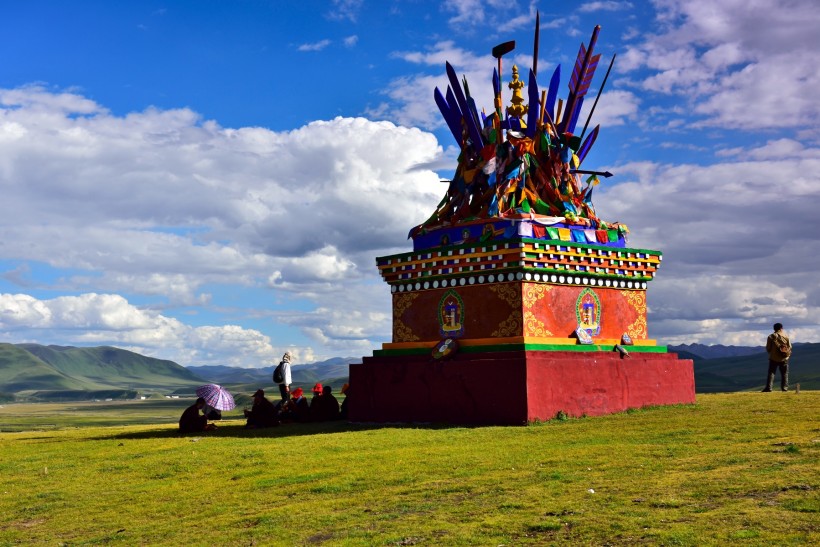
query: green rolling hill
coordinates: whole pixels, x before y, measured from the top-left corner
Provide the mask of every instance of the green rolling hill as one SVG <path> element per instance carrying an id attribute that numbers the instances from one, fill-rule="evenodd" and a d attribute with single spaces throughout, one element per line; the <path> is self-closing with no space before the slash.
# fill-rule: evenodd
<path id="1" fill-rule="evenodd" d="M 57 346 L 44 346 L 36 344 L 0 344 L 0 392 L 17 394 L 23 397 L 37 399 L 79 399 L 133 397 L 139 392 L 160 390 L 167 391 L 184 387 L 193 388 L 206 382 L 187 369 L 171 361 L 151 358 L 129 351 L 107 346 L 88 348 Z"/>
<path id="2" fill-rule="evenodd" d="M 10 393 L 28 390 L 57 389 L 84 389 L 83 382 L 61 372 L 24 349 L 14 345 L 0 342 L 0 391 Z"/>

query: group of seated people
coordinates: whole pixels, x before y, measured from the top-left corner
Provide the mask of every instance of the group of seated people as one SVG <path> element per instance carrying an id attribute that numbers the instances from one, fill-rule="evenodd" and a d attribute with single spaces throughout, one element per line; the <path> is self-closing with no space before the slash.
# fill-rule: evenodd
<path id="1" fill-rule="evenodd" d="M 346 419 L 347 415 L 347 397 L 343 400 L 341 407 L 332 392 L 332 387 L 328 385 L 323 386 L 318 382 L 313 389 L 313 396 L 309 403 L 305 396 L 303 388 L 299 387 L 290 392 L 287 399 L 281 399 L 275 404 L 268 400 L 261 389 L 254 394 L 254 402 L 252 408 L 243 412 L 248 421 L 246 427 L 251 428 L 269 427 L 288 422 L 319 422 Z M 342 389 L 342 393 L 346 394 L 349 384 L 345 384 Z"/>
<path id="2" fill-rule="evenodd" d="M 314 386 L 312 398 L 309 403 L 301 386 L 288 393 L 288 398 L 273 403 L 265 397 L 265 392 L 261 388 L 253 394 L 253 404 L 251 408 L 244 410 L 244 415 L 247 420 L 246 428 L 267 428 L 290 422 L 319 422 L 343 419 L 347 419 L 347 396 L 340 405 L 333 394 L 331 386 L 318 383 Z M 183 433 L 201 432 L 214 430 L 217 426 L 207 421 L 222 419 L 221 412 L 208 406 L 204 398 L 199 397 L 196 402 L 184 411 L 179 421 L 179 430 Z M 349 385 L 345 384 L 342 389 L 342 394 L 347 394 Z"/>

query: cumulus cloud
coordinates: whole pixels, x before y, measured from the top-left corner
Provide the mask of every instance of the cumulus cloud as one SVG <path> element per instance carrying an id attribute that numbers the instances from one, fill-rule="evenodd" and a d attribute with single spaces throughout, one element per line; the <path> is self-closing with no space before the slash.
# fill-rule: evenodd
<path id="1" fill-rule="evenodd" d="M 354 23 L 357 21 L 358 16 L 363 4 L 363 0 L 333 0 L 331 9 L 327 13 L 327 17 L 332 20 L 342 21 L 347 20 Z"/>
<path id="2" fill-rule="evenodd" d="M 53 337 L 65 337 L 83 345 L 114 344 L 146 355 L 173 360 L 181 364 L 226 364 L 234 366 L 266 366 L 275 363 L 278 351 L 286 348 L 273 348 L 269 338 L 258 331 L 233 325 L 193 327 L 171 318 L 135 307 L 120 295 L 90 293 L 77 296 L 67 296 L 46 300 L 40 300 L 26 294 L 0 294 L 0 332 L 7 336 L 23 331 L 29 336 L 38 332 L 46 332 Z M 299 356 L 298 348 L 293 348 L 294 353 Z"/>
<path id="3" fill-rule="evenodd" d="M 317 42 L 309 43 L 302 44 L 298 46 L 297 50 L 303 52 L 320 51 L 324 49 L 332 43 L 329 39 L 324 39 Z"/>
<path id="4" fill-rule="evenodd" d="M 594 125 L 599 123 L 603 128 L 623 125 L 635 119 L 639 111 L 641 102 L 638 96 L 629 91 L 621 90 L 603 91 L 590 123 Z M 595 99 L 591 99 L 585 102 L 579 117 L 579 126 L 582 127 L 584 122 L 588 117 Z M 590 90 L 590 95 L 594 97 L 598 90 Z"/>
<path id="5" fill-rule="evenodd" d="M 423 166 L 437 163 L 444 153 L 433 136 L 420 130 L 355 117 L 320 121 L 281 134 L 262 128 L 224 128 L 187 109 L 167 110 L 150 109 L 118 117 L 82 95 L 30 87 L 0 92 L 0 236 L 0 259 L 9 266 L 2 278 L 27 289 L 68 291 L 94 297 L 72 317 L 80 325 L 103 334 L 76 334 L 66 341 L 76 343 L 82 338 L 139 344 L 144 334 L 130 338 L 126 331 L 151 331 L 126 325 L 120 331 L 81 313 L 97 313 L 106 299 L 96 294 L 122 295 L 118 305 L 128 310 L 132 319 L 162 307 L 166 316 L 151 316 L 151 323 L 162 322 L 178 341 L 178 354 L 194 340 L 229 340 L 203 331 L 182 324 L 184 307 L 199 312 L 229 307 L 219 301 L 227 286 L 241 291 L 267 287 L 272 300 L 253 303 L 260 316 L 292 325 L 328 345 L 311 350 L 316 357 L 338 355 L 347 347 L 352 352 L 389 336 L 390 325 L 345 313 L 314 313 L 317 308 L 335 309 L 338 293 L 347 292 L 375 304 L 374 318 L 389 309 L 389 289 L 378 280 L 373 256 L 404 250 L 407 230 L 427 218 L 444 191 L 435 172 Z M 53 314 L 58 300 L 43 308 L 33 301 L 13 314 L 6 307 L 0 320 L 8 330 L 10 317 L 35 317 L 38 308 Z M 282 299 L 299 303 L 295 316 L 265 315 L 265 308 Z M 14 320 L 15 337 L 25 338 L 23 324 Z M 32 274 L 33 269 L 49 271 L 50 282 Z M 205 350 L 190 351 L 189 358 L 204 358 Z M 42 322 L 30 325 L 32 329 L 49 328 Z M 61 327 L 62 336 L 73 332 Z"/>
<path id="6" fill-rule="evenodd" d="M 479 26 L 483 24 L 489 19 L 494 19 L 493 14 L 498 10 L 504 10 L 509 8 L 510 4 L 501 0 L 452 0 L 443 4 L 442 9 L 446 12 L 454 14 L 448 20 L 449 25 L 454 28 L 473 27 Z"/>
<path id="7" fill-rule="evenodd" d="M 662 250 L 665 257 L 657 278 L 649 284 L 650 334 L 673 343 L 690 342 L 760 345 L 759 335 L 778 319 L 800 333 L 804 341 L 815 341 L 820 335 L 819 304 L 816 273 L 820 267 L 820 242 L 812 231 L 820 201 L 816 188 L 820 182 L 820 150 L 778 140 L 750 150 L 728 162 L 704 166 L 690 164 L 674 165 L 646 162 L 617 166 L 617 172 L 627 181 L 607 189 L 604 182 L 596 206 L 600 215 L 607 220 L 619 220 L 635 227 L 629 246 Z"/>
<path id="8" fill-rule="evenodd" d="M 820 63 L 820 42 L 816 30 L 820 22 L 820 12 L 812 0 L 763 0 L 751 3 L 740 0 L 729 0 L 717 3 L 707 0 L 655 0 L 658 30 L 628 49 L 619 63 L 619 70 L 635 72 L 643 89 L 663 94 L 673 94 L 689 102 L 694 112 L 701 115 L 697 126 L 727 126 L 743 129 L 761 129 L 791 127 L 815 127 L 820 117 L 820 105 L 813 98 L 820 81 L 815 67 Z"/>
<path id="9" fill-rule="evenodd" d="M 583 13 L 589 13 L 603 11 L 617 11 L 626 10 L 632 8 L 632 4 L 629 2 L 622 2 L 610 0 L 606 0 L 604 1 L 595 1 L 582 3 L 578 8 L 579 11 Z"/>

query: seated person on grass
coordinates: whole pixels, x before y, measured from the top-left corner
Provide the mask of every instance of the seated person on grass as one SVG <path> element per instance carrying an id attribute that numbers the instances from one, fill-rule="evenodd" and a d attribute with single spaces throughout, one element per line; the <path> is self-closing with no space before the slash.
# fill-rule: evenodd
<path id="1" fill-rule="evenodd" d="M 277 415 L 277 411 L 273 404 L 264 396 L 264 391 L 260 389 L 254 393 L 253 398 L 254 401 L 251 410 L 245 410 L 244 414 L 247 419 L 246 428 L 262 428 L 276 426 L 280 424 Z"/>
<path id="2" fill-rule="evenodd" d="M 193 405 L 189 406 L 183 413 L 179 421 L 179 430 L 183 433 L 188 433 L 210 431 L 216 429 L 216 425 L 207 423 L 208 417 L 199 413 L 206 405 L 204 398 L 199 397 Z"/>
<path id="3" fill-rule="evenodd" d="M 325 385 L 321 396 L 315 399 L 315 401 L 311 406 L 311 416 L 314 421 L 326 421 L 339 419 L 339 415 L 340 411 L 338 401 L 332 394 L 332 387 L 329 385 Z"/>
<path id="4" fill-rule="evenodd" d="M 307 422 L 310 418 L 310 409 L 308 401 L 304 394 L 303 389 L 300 387 L 294 390 L 291 394 L 289 413 L 292 420 L 298 422 Z"/>
<path id="5" fill-rule="evenodd" d="M 323 389 L 322 384 L 317 382 L 312 389 L 313 395 L 310 402 L 310 407 L 313 408 L 314 406 L 321 397 Z"/>

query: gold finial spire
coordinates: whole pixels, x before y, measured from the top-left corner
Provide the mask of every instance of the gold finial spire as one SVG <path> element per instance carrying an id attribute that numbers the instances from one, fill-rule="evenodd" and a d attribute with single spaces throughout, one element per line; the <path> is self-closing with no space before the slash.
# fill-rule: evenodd
<path id="1" fill-rule="evenodd" d="M 528 106 L 521 103 L 525 102 L 521 91 L 525 84 L 519 79 L 519 74 L 517 65 L 514 65 L 512 69 L 512 80 L 507 86 L 512 90 L 511 105 L 507 107 L 507 111 L 508 115 L 521 119 L 527 112 Z M 522 119 L 522 127 L 524 124 L 524 120 Z"/>

